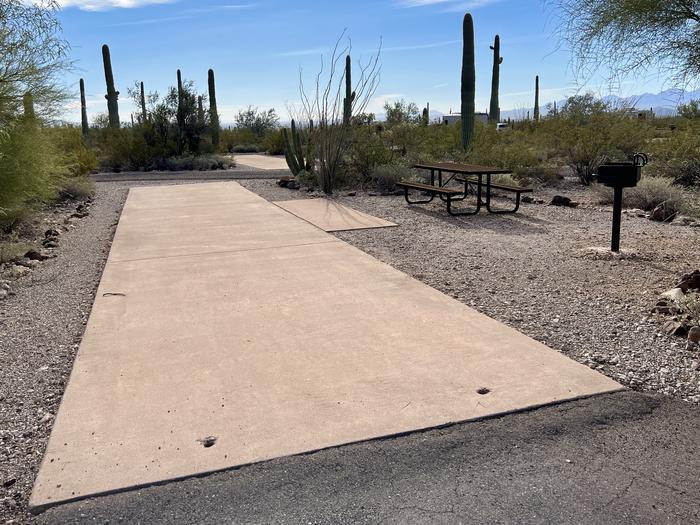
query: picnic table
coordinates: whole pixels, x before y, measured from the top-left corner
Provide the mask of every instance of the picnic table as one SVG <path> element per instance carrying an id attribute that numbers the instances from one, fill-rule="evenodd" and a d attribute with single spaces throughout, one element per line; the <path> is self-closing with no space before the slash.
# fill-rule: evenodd
<path id="1" fill-rule="evenodd" d="M 512 170 L 487 166 L 452 163 L 437 163 L 433 164 L 415 164 L 414 168 L 430 171 L 430 184 L 410 182 L 400 182 L 396 185 L 403 188 L 407 204 L 426 204 L 433 201 L 436 195 L 446 204 L 448 213 L 453 216 L 464 215 L 476 215 L 484 205 L 490 213 L 499 214 L 514 213 L 518 211 L 523 193 L 531 193 L 534 189 L 496 183 L 492 181 L 492 175 L 511 174 Z M 503 210 L 492 209 L 491 202 L 493 189 L 515 193 L 516 197 L 515 208 Z M 452 203 L 465 200 L 469 194 L 469 189 L 475 186 L 476 196 L 476 207 L 472 210 L 454 210 Z M 409 195 L 409 189 L 419 190 L 429 195 L 429 199 L 417 200 L 410 200 Z M 462 185 L 461 189 L 446 186 L 453 180 Z"/>

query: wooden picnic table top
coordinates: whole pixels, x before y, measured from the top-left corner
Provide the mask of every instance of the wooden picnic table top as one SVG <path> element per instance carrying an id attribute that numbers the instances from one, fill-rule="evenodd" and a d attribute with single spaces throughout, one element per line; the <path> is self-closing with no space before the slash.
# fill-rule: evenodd
<path id="1" fill-rule="evenodd" d="M 505 168 L 500 168 L 478 165 L 451 163 L 436 163 L 432 164 L 415 164 L 413 168 L 445 171 L 456 174 L 471 175 L 509 174 L 513 171 Z"/>

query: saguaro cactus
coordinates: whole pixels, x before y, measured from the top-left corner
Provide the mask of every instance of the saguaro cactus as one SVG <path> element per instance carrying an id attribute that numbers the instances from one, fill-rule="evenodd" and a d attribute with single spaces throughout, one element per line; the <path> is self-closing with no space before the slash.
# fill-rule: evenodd
<path id="1" fill-rule="evenodd" d="M 536 76 L 535 83 L 535 103 L 533 117 L 535 122 L 539 122 L 540 118 L 540 110 L 539 101 L 540 87 L 539 76 Z"/>
<path id="2" fill-rule="evenodd" d="M 476 81 L 473 19 L 471 14 L 467 13 L 464 18 L 463 25 L 463 53 L 461 87 L 461 114 L 462 136 L 462 146 L 467 151 L 470 147 L 473 139 L 475 128 L 475 103 Z"/>
<path id="3" fill-rule="evenodd" d="M 203 105 L 203 98 L 202 96 L 198 96 L 198 108 L 197 117 L 198 125 L 203 126 L 205 122 L 205 117 Z"/>
<path id="4" fill-rule="evenodd" d="M 85 140 L 88 138 L 89 132 L 89 127 L 87 111 L 86 100 L 85 87 L 84 80 L 81 78 L 79 83 L 80 87 L 81 116 L 82 133 Z"/>
<path id="5" fill-rule="evenodd" d="M 24 115 L 25 119 L 30 120 L 34 120 L 36 117 L 35 113 L 33 100 L 33 96 L 31 92 L 28 92 L 23 95 L 23 105 Z"/>
<path id="6" fill-rule="evenodd" d="M 181 72 L 178 68 L 177 73 L 177 87 L 178 101 L 176 117 L 177 123 L 178 153 L 182 154 L 184 147 L 184 130 L 185 124 L 184 91 Z"/>
<path id="7" fill-rule="evenodd" d="M 503 62 L 503 58 L 500 54 L 500 36 L 496 34 L 494 41 L 494 45 L 489 48 L 493 51 L 493 60 L 492 83 L 489 115 L 491 123 L 498 123 L 500 119 L 499 90 L 500 76 L 500 66 Z"/>
<path id="8" fill-rule="evenodd" d="M 102 51 L 107 93 L 104 97 L 107 99 L 109 119 L 109 125 L 114 128 L 120 128 L 120 122 L 118 108 L 118 99 L 119 93 L 115 88 L 109 47 L 106 44 L 102 46 Z"/>
<path id="9" fill-rule="evenodd" d="M 346 55 L 345 76 L 346 94 L 343 103 L 343 121 L 344 125 L 348 125 L 351 123 L 352 115 L 352 105 L 356 97 L 356 93 L 352 89 L 352 74 L 351 55 Z"/>
<path id="10" fill-rule="evenodd" d="M 215 87 L 215 79 L 213 70 L 209 68 L 208 75 L 208 87 L 209 101 L 210 123 L 211 127 L 212 143 L 214 146 L 218 146 L 220 134 L 219 119 L 217 107 Z"/>
<path id="11" fill-rule="evenodd" d="M 148 120 L 148 115 L 146 107 L 144 84 L 142 81 L 140 84 L 140 95 L 141 113 L 142 123 L 146 123 Z"/>

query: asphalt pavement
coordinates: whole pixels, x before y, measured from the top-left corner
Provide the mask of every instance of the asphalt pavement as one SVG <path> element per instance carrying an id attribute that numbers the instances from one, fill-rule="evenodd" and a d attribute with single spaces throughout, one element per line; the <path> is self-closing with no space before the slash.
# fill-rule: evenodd
<path id="1" fill-rule="evenodd" d="M 306 455 L 283 458 L 233 470 L 60 506 L 37 516 L 36 521 L 43 524 L 127 523 L 156 524 L 302 523 L 307 524 L 356 523 L 490 523 L 517 524 L 700 523 L 700 407 L 664 397 L 625 391 L 489 419 L 329 449 Z"/>

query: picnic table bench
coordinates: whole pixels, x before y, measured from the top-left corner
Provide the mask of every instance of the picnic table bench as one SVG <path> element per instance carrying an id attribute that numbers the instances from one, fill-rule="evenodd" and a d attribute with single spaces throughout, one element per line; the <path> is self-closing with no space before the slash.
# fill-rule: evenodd
<path id="1" fill-rule="evenodd" d="M 531 193 L 534 189 L 501 184 L 491 182 L 492 175 L 511 174 L 512 170 L 485 166 L 451 163 L 438 163 L 434 164 L 415 164 L 414 169 L 430 170 L 430 184 L 410 182 L 400 182 L 396 184 L 403 189 L 407 204 L 426 204 L 432 202 L 436 195 L 446 203 L 448 213 L 453 216 L 478 214 L 483 205 L 490 213 L 501 214 L 512 214 L 519 210 L 522 193 Z M 515 193 L 515 208 L 506 210 L 496 210 L 491 207 L 492 189 Z M 476 207 L 472 210 L 454 210 L 453 202 L 465 200 L 469 193 L 469 188 L 476 186 Z M 410 200 L 409 195 L 409 189 L 419 190 L 429 195 L 429 199 L 417 200 Z M 453 180 L 463 185 L 462 189 L 446 187 Z M 447 180 L 443 179 L 443 174 L 448 174 Z M 483 194 L 485 198 L 485 203 L 482 199 Z"/>

